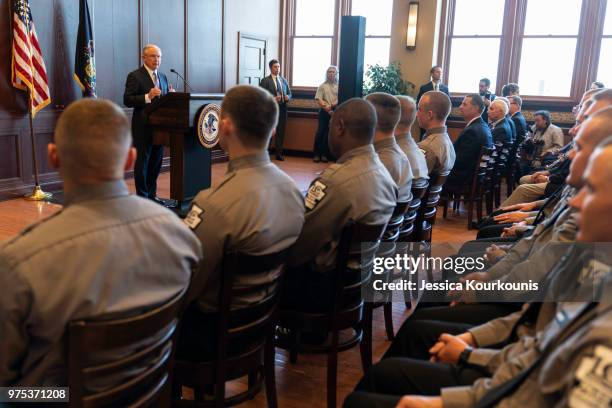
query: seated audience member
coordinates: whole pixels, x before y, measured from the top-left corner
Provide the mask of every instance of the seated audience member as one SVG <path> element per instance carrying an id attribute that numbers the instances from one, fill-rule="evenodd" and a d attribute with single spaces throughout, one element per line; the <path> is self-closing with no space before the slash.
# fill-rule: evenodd
<path id="1" fill-rule="evenodd" d="M 608 138 L 594 153 L 585 173 L 586 185 L 570 203 L 580 214 L 580 231 L 576 239 L 586 245 L 570 247 L 566 257 L 547 276 L 542 293 L 546 293 L 546 302 L 526 303 L 521 311 L 464 331 L 457 325 L 448 325 L 450 332 L 442 333 L 429 350 L 432 362 L 408 358 L 391 358 L 375 365 L 358 384 L 357 390 L 345 400 L 345 407 L 375 406 L 380 407 L 455 407 L 516 406 L 523 405 L 543 407 L 565 405 L 569 401 L 586 402 L 588 406 L 610 406 L 611 395 L 597 393 L 584 393 L 587 385 L 606 388 L 606 379 L 603 372 L 592 369 L 592 362 L 601 360 L 612 345 L 610 338 L 612 282 L 611 278 L 612 260 L 608 249 L 593 250 L 592 243 L 612 242 L 611 225 L 605 216 L 612 210 L 611 181 L 608 175 L 612 170 L 612 139 Z"/>
<path id="2" fill-rule="evenodd" d="M 596 89 L 596 90 L 605 88 L 605 86 L 602 82 L 598 81 L 595 81 L 591 83 L 590 89 Z"/>
<path id="3" fill-rule="evenodd" d="M 513 143 L 516 140 L 517 136 L 517 130 L 515 125 L 511 118 L 510 113 L 510 108 L 509 110 L 510 104 L 508 98 L 504 97 L 499 97 L 498 99 L 505 102 L 508 107 L 508 111 L 505 116 L 505 120 L 510 128 L 511 129 L 512 139 Z"/>
<path id="4" fill-rule="evenodd" d="M 531 168 L 537 168 L 554 160 L 557 154 L 559 149 L 563 147 L 564 143 L 563 131 L 557 126 L 551 123 L 550 112 L 541 110 L 534 113 L 534 124 L 531 129 L 532 135 L 530 138 L 526 139 L 525 143 L 532 145 L 531 160 Z"/>
<path id="5" fill-rule="evenodd" d="M 130 122 L 122 110 L 111 102 L 99 99 L 83 99 L 69 105 L 60 116 L 55 129 L 55 144 L 48 144 L 49 162 L 58 170 L 63 182 L 65 201 L 63 209 L 50 217 L 29 227 L 16 237 L 0 245 L 0 284 L 2 291 L 0 298 L 0 386 L 66 386 L 68 381 L 65 342 L 66 325 L 72 320 L 98 317 L 107 314 L 134 314 L 167 301 L 186 288 L 201 257 L 201 248 L 197 240 L 174 213 L 152 201 L 129 194 L 123 173 L 131 168 L 137 153 L 131 146 Z"/>
<path id="6" fill-rule="evenodd" d="M 519 95 L 514 95 L 509 98 L 509 111 L 510 117 L 514 124 L 516 129 L 516 134 L 518 139 L 518 143 L 521 143 L 528 134 L 529 128 L 527 123 L 521 111 L 522 107 L 522 99 Z"/>
<path id="7" fill-rule="evenodd" d="M 236 251 L 253 255 L 262 255 L 280 252 L 295 243 L 304 222 L 303 200 L 299 190 L 291 178 L 270 161 L 267 147 L 278 116 L 278 108 L 272 95 L 260 88 L 246 85 L 232 87 L 225 95 L 221 108 L 219 128 L 221 147 L 228 153 L 229 161 L 227 173 L 219 184 L 198 194 L 193 201 L 185 222 L 194 232 L 201 242 L 204 258 L 199 272 L 198 299 L 187 312 L 182 327 L 182 333 L 178 353 L 184 359 L 208 359 L 214 351 L 214 340 L 211 335 L 216 329 L 213 323 L 218 306 L 220 276 L 224 253 Z M 258 284 L 275 280 L 278 276 L 257 276 L 247 272 L 234 277 L 235 285 L 246 287 L 250 284 Z M 245 308 L 260 301 L 266 296 L 263 292 L 261 296 L 233 297 L 231 309 Z"/>
<path id="8" fill-rule="evenodd" d="M 482 113 L 483 122 L 488 123 L 488 107 L 491 101 L 493 101 L 497 96 L 490 91 L 490 80 L 487 78 L 482 78 L 479 82 L 479 94 L 482 99 L 484 103 L 485 107 Z"/>
<path id="9" fill-rule="evenodd" d="M 411 134 L 411 128 L 416 118 L 416 103 L 412 97 L 403 95 L 397 95 L 396 98 L 400 101 L 401 111 L 400 119 L 395 130 L 395 137 L 399 146 L 408 158 L 413 175 L 413 185 L 419 187 L 425 186 L 429 178 L 427 164 L 425 156 L 418 146 Z"/>
<path id="10" fill-rule="evenodd" d="M 394 96 L 384 93 L 374 93 L 368 95 L 365 99 L 373 105 L 376 111 L 377 120 L 374 141 L 373 145 L 381 161 L 389 173 L 396 184 L 398 189 L 398 202 L 408 202 L 412 200 L 411 188 L 413 176 L 408 158 L 400 148 L 397 143 L 394 136 L 395 128 L 400 117 L 400 105 L 398 100 Z"/>
<path id="11" fill-rule="evenodd" d="M 482 147 L 493 147 L 491 131 L 481 116 L 481 114 L 485 107 L 483 100 L 478 94 L 468 94 L 464 98 L 462 103 L 459 108 L 467 124 L 453 145 L 456 155 L 456 161 L 447 181 L 445 188 L 460 187 L 471 181 L 475 167 L 479 159 L 480 152 Z"/>
<path id="12" fill-rule="evenodd" d="M 426 129 L 425 138 L 417 144 L 424 152 L 428 168 L 429 174 L 437 173 L 438 174 L 449 172 L 453 167 L 455 160 L 455 152 L 451 141 L 448 135 L 445 123 L 451 109 L 451 103 L 449 98 L 445 93 L 434 91 L 430 91 L 425 93 L 418 103 L 417 118 L 420 127 Z"/>
<path id="13" fill-rule="evenodd" d="M 305 199 L 305 222 L 299 237 L 290 252 L 288 269 L 282 296 L 283 307 L 301 310 L 327 311 L 332 298 L 331 287 L 331 272 L 335 266 L 340 232 L 349 220 L 371 225 L 379 225 L 387 223 L 397 203 L 397 187 L 372 146 L 376 124 L 376 112 L 371 103 L 359 98 L 352 98 L 339 105 L 332 117 L 330 131 L 330 151 L 339 159 L 312 182 Z"/>
<path id="14" fill-rule="evenodd" d="M 519 85 L 515 83 L 508 83 L 502 87 L 502 96 L 505 97 L 510 97 L 516 95 L 520 95 L 520 92 Z"/>
<path id="15" fill-rule="evenodd" d="M 508 112 L 508 107 L 507 103 L 499 98 L 495 99 L 489 107 L 489 121 L 491 122 L 493 143 L 510 143 L 513 139 L 513 135 L 511 127 L 506 119 L 506 115 Z"/>

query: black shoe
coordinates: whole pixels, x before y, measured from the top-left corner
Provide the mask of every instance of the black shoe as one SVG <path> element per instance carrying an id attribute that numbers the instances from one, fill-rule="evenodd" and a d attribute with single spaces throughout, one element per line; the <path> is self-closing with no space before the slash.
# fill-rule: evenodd
<path id="1" fill-rule="evenodd" d="M 156 196 L 156 197 L 151 198 L 152 201 L 156 202 L 156 203 L 165 207 L 166 205 L 165 201 Z"/>
<path id="2" fill-rule="evenodd" d="M 284 161 L 285 160 L 283 156 L 281 155 L 276 155 L 276 160 L 280 161 Z"/>
<path id="3" fill-rule="evenodd" d="M 322 156 L 321 158 L 321 162 L 326 163 L 328 163 L 329 160 L 328 159 L 326 156 Z"/>
<path id="4" fill-rule="evenodd" d="M 320 156 L 316 155 L 315 155 L 313 160 L 315 163 L 319 163 L 321 160 Z"/>

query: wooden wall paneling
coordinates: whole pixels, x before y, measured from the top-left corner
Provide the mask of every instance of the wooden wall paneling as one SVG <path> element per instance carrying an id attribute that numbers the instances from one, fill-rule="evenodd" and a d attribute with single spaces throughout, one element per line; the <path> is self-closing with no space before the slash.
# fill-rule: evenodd
<path id="1" fill-rule="evenodd" d="M 211 93 L 223 93 L 223 28 L 222 30 L 224 0 L 186 0 L 186 17 L 187 21 L 186 28 L 186 57 L 187 64 L 186 77 L 194 92 Z M 178 79 L 180 85 L 179 90 L 183 89 L 182 80 Z M 172 81 L 177 80 L 172 77 Z"/>
<path id="2" fill-rule="evenodd" d="M 167 75 L 169 81 L 174 82 L 174 75 L 170 73 L 170 69 L 174 69 L 184 76 L 185 72 L 184 24 L 185 18 L 185 0 L 147 0 L 141 2 L 141 14 L 142 18 L 141 35 L 141 42 L 143 46 L 149 43 L 157 44 L 162 49 L 162 58 L 160 70 Z"/>
<path id="3" fill-rule="evenodd" d="M 0 151 L 3 155 L 2 159 L 0 162 L 0 180 L 9 179 L 17 179 L 21 178 L 22 171 L 21 168 L 21 161 L 19 145 L 19 134 L 14 132 L 13 130 L 9 130 L 0 132 Z"/>

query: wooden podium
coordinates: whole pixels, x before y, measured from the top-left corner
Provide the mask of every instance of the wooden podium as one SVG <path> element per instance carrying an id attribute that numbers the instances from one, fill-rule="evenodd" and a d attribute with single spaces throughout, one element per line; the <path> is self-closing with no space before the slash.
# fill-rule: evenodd
<path id="1" fill-rule="evenodd" d="M 176 92 L 170 92 L 155 101 L 146 109 L 147 122 L 153 131 L 153 143 L 169 146 L 170 152 L 170 198 L 176 201 L 178 213 L 185 213 L 191 201 L 199 191 L 209 188 L 211 184 L 211 149 L 206 148 L 200 143 L 196 129 L 200 110 L 210 103 L 220 106 L 224 94 L 195 94 Z"/>

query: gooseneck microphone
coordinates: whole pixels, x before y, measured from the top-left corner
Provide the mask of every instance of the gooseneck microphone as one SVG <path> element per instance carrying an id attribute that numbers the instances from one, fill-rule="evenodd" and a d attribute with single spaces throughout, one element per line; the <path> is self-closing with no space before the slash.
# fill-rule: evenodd
<path id="1" fill-rule="evenodd" d="M 186 86 L 189 88 L 192 93 L 193 91 L 193 89 L 184 77 L 179 74 L 175 69 L 171 68 L 170 71 L 171 72 L 177 75 L 177 77 L 181 78 Z"/>

